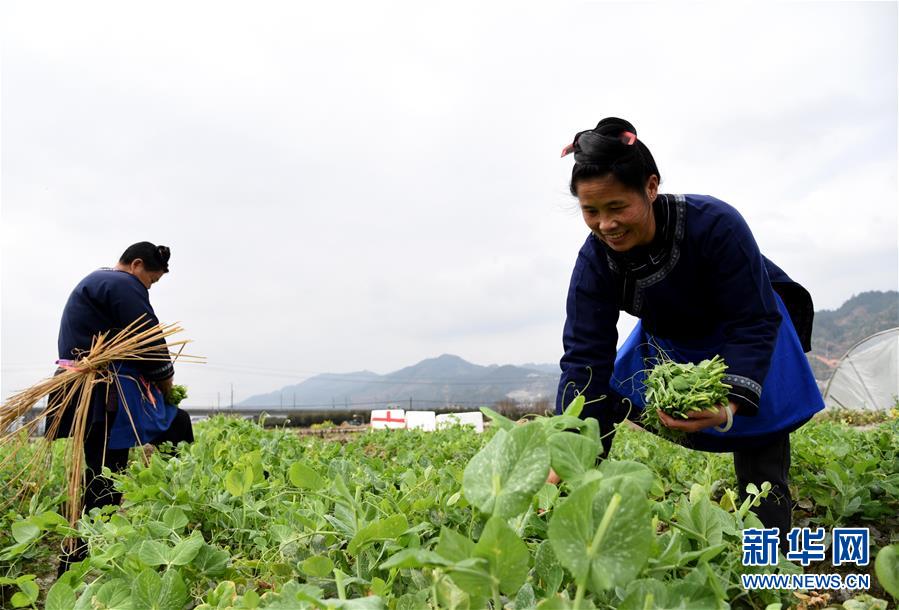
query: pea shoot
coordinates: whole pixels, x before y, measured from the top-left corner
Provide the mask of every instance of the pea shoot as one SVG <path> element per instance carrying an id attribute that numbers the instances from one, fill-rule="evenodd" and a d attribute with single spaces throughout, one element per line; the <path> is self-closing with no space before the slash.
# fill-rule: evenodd
<path id="1" fill-rule="evenodd" d="M 650 370 L 645 381 L 644 401 L 646 406 L 641 422 L 655 430 L 664 437 L 673 440 L 678 440 L 686 436 L 684 432 L 667 428 L 659 419 L 658 409 L 675 418 L 688 419 L 688 413 L 706 410 L 714 411 L 722 404 L 727 404 L 727 396 L 730 386 L 722 381 L 728 367 L 719 355 L 696 364 L 692 363 L 678 363 L 666 358 Z"/>

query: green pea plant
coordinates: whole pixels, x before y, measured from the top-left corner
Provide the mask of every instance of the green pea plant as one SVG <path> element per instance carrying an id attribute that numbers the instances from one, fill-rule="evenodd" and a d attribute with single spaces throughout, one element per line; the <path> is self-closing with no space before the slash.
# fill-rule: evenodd
<path id="1" fill-rule="evenodd" d="M 789 608 L 797 600 L 787 591 L 745 591 L 739 580 L 743 573 L 796 573 L 802 569 L 781 557 L 777 566 L 744 567 L 741 562 L 741 529 L 761 526 L 751 508 L 769 491 L 767 484 L 738 495 L 728 457 L 693 452 L 620 425 L 612 455 L 603 455 L 598 420 L 584 416 L 585 399 L 580 395 L 558 416 L 529 416 L 516 422 L 483 407 L 491 425 L 480 435 L 462 426 L 430 432 L 415 430 L 372 430 L 342 443 L 301 436 L 288 429 L 264 429 L 253 422 L 219 416 L 198 424 L 195 443 L 164 447 L 146 460 L 133 460 L 125 472 L 113 476 L 123 504 L 94 510 L 79 521 L 78 534 L 89 546 L 89 555 L 50 586 L 42 584 L 27 553 L 39 543 L 51 546 L 70 533 L 63 519 L 49 516 L 59 511 L 59 495 L 40 493 L 36 502 L 6 514 L 7 533 L 0 532 L 0 593 L 6 606 L 98 610 L 263 608 L 301 610 L 473 610 Z M 879 508 L 864 508 L 840 522 L 838 502 L 808 513 L 807 519 L 827 520 L 829 511 L 841 525 L 861 525 L 874 518 L 886 530 L 899 510 L 899 495 L 895 486 L 896 421 L 873 430 L 836 432 L 814 421 L 796 432 L 797 460 L 820 460 L 795 477 L 800 502 L 825 495 L 826 474 L 807 472 L 819 467 L 837 433 L 858 454 L 870 453 L 884 468 L 866 465 L 859 470 L 882 487 L 869 497 Z M 887 598 L 895 589 L 896 551 L 886 532 L 876 539 L 877 594 Z M 878 608 L 887 601 L 875 599 L 844 608 Z M 558 486 L 546 482 L 551 468 L 562 477 Z"/>

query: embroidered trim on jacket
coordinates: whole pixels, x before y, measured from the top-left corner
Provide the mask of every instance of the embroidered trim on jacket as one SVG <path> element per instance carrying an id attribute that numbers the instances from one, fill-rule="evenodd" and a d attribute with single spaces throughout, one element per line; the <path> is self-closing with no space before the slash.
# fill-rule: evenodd
<path id="1" fill-rule="evenodd" d="M 749 378 L 737 375 L 724 375 L 722 381 L 727 384 L 733 386 L 735 385 L 752 390 L 756 395 L 760 396 L 762 391 L 762 385 Z"/>
<path id="2" fill-rule="evenodd" d="M 643 305 L 643 293 L 644 289 L 664 279 L 675 267 L 679 259 L 681 242 L 685 232 L 686 208 L 686 201 L 684 195 L 674 195 L 676 216 L 675 227 L 670 256 L 667 262 L 656 272 L 645 278 L 636 280 L 633 299 L 633 308 L 638 315 Z"/>

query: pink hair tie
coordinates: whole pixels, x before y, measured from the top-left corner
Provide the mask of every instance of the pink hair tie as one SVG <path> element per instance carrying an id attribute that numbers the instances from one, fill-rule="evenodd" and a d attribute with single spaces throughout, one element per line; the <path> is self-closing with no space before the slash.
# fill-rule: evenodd
<path id="1" fill-rule="evenodd" d="M 627 145 L 633 145 L 636 141 L 637 137 L 633 132 L 625 131 L 620 134 L 619 138 L 621 142 Z"/>
<path id="2" fill-rule="evenodd" d="M 574 152 L 575 147 L 575 143 L 573 141 L 572 143 L 564 147 L 561 154 L 561 157 L 564 157 L 573 152 Z"/>

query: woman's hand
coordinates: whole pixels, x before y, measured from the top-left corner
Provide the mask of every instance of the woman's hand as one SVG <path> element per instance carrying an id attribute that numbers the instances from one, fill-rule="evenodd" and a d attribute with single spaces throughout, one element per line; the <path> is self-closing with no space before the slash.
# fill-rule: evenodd
<path id="1" fill-rule="evenodd" d="M 726 424 L 728 418 L 725 410 L 729 408 L 733 415 L 737 413 L 738 406 L 730 401 L 728 406 L 721 406 L 715 411 L 710 411 L 706 410 L 689 412 L 688 419 L 673 418 L 659 409 L 659 415 L 660 419 L 665 426 L 671 429 L 679 430 L 690 433 L 697 432 L 704 429 L 715 426 L 720 426 Z"/>

